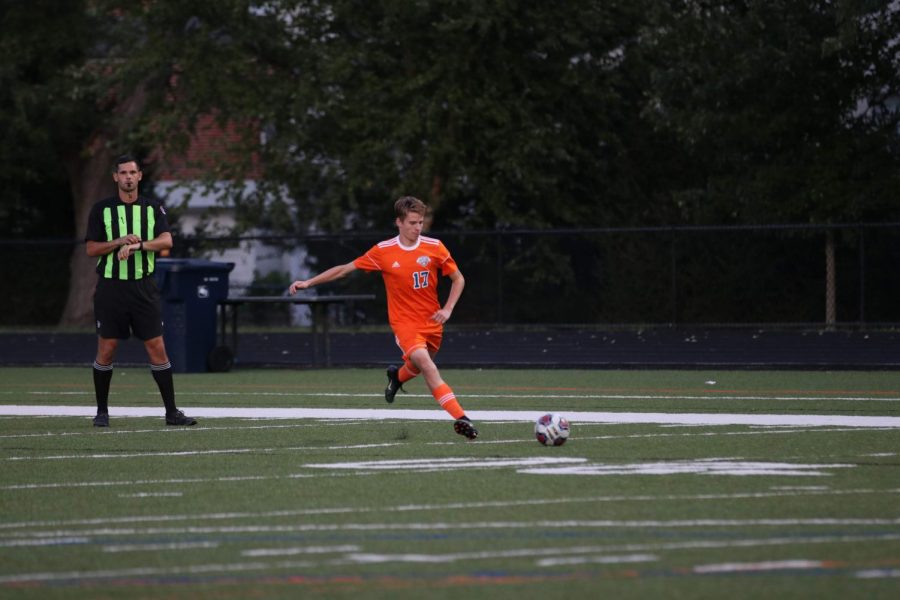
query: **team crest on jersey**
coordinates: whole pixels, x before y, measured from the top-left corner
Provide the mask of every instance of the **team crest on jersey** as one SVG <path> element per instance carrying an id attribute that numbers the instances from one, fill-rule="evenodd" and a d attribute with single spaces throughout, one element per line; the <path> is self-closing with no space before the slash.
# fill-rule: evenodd
<path id="1" fill-rule="evenodd" d="M 419 265 L 423 267 L 427 267 L 431 261 L 430 257 L 424 256 L 420 256 L 416 261 Z"/>

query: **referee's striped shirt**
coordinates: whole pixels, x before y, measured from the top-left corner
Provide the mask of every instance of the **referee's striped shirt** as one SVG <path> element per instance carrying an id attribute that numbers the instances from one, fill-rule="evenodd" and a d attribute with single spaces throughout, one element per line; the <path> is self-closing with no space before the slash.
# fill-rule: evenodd
<path id="1" fill-rule="evenodd" d="M 97 202 L 91 209 L 87 226 L 86 241 L 109 242 L 129 234 L 135 234 L 145 242 L 149 241 L 170 230 L 165 211 L 159 201 L 141 196 L 133 203 L 124 203 L 117 195 Z M 156 253 L 148 250 L 134 252 L 126 261 L 120 261 L 117 257 L 117 249 L 107 254 L 99 257 L 96 270 L 100 276 L 107 279 L 128 280 L 138 280 L 153 274 L 155 267 Z"/>

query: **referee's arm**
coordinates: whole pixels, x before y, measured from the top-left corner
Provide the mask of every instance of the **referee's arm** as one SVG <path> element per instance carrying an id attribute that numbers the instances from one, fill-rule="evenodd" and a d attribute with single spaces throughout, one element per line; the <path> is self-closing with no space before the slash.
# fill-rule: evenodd
<path id="1" fill-rule="evenodd" d="M 130 234 L 111 241 L 104 242 L 88 240 L 86 243 L 86 251 L 88 256 L 93 257 L 103 256 L 117 250 L 126 245 L 140 242 L 140 238 L 136 235 Z"/>
<path id="2" fill-rule="evenodd" d="M 164 232 L 152 240 L 143 243 L 137 235 L 130 234 L 108 242 L 86 241 L 86 251 L 88 256 L 93 257 L 97 257 L 105 255 L 118 250 L 120 259 L 126 259 L 132 252 L 140 250 L 158 252 L 162 250 L 173 248 L 173 238 L 169 232 Z"/>

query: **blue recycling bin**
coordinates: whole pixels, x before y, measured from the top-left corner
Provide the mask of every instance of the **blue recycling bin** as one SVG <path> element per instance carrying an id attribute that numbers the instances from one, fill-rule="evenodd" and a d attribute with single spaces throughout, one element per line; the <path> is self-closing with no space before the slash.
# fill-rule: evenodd
<path id="1" fill-rule="evenodd" d="M 228 297 L 229 275 L 235 264 L 198 259 L 156 259 L 155 275 L 161 296 L 165 344 L 174 372 L 206 372 L 212 370 L 211 365 L 222 365 L 214 354 L 217 344 L 217 316 L 218 302 Z"/>

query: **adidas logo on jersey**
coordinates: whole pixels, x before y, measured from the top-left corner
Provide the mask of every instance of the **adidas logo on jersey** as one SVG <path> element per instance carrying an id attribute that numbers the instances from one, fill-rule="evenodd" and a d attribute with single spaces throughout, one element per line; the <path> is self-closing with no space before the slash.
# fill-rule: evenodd
<path id="1" fill-rule="evenodd" d="M 394 261 L 393 265 L 392 263 L 392 268 L 398 268 L 401 266 L 399 262 L 398 261 Z"/>

